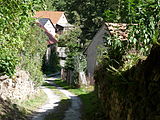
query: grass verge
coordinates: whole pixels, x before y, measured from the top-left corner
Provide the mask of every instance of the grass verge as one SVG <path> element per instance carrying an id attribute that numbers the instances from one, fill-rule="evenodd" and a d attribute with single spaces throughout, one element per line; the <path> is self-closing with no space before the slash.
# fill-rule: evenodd
<path id="1" fill-rule="evenodd" d="M 60 97 L 61 101 L 59 102 L 57 107 L 54 108 L 53 112 L 49 113 L 46 117 L 45 115 L 45 120 L 63 120 L 65 116 L 65 111 L 68 110 L 69 107 L 71 103 L 69 99 L 61 92 L 54 86 L 47 83 L 45 83 L 44 86 L 51 89 L 52 91 L 53 89 L 53 91 L 56 95 Z"/>
<path id="2" fill-rule="evenodd" d="M 82 110 L 82 120 L 104 120 L 104 114 L 100 112 L 102 111 L 100 106 L 102 106 L 99 103 L 96 93 L 94 90 L 94 86 L 81 86 L 81 88 L 77 88 L 67 85 L 68 84 L 64 81 L 60 79 L 58 79 L 54 81 L 54 83 L 65 89 L 66 89 L 71 92 L 78 96 L 82 101 L 83 105 L 82 108 L 81 112 Z"/>
<path id="3" fill-rule="evenodd" d="M 33 112 L 31 111 L 33 111 L 43 104 L 44 104 L 47 98 L 46 94 L 43 91 L 39 91 L 37 94 L 31 97 L 25 101 L 22 102 L 18 101 L 16 103 L 9 100 L 2 100 L 4 99 L 0 98 L 0 120 L 28 120 L 27 116 Z"/>
<path id="4" fill-rule="evenodd" d="M 19 105 L 20 106 L 24 108 L 25 108 L 25 109 L 28 115 L 29 114 L 30 114 L 34 111 L 40 106 L 42 106 L 45 102 L 46 100 L 47 102 L 47 98 L 48 98 L 46 94 L 45 94 L 43 90 L 39 90 L 36 95 L 34 95 L 28 98 L 28 100 L 24 101 L 18 103 Z"/>

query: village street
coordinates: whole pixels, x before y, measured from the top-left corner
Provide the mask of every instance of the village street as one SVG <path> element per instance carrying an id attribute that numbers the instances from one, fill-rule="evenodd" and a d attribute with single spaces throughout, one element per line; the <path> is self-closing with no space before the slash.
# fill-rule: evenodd
<path id="1" fill-rule="evenodd" d="M 160 0 L 70 0 L 0 0 L 0 120 L 160 120 Z"/>
<path id="2" fill-rule="evenodd" d="M 60 77 L 59 76 L 57 77 L 57 76 L 55 77 L 45 78 L 45 82 L 56 87 L 56 89 L 63 93 L 70 101 L 71 103 L 68 109 L 67 111 L 66 109 L 64 116 L 65 116 L 63 120 L 81 120 L 81 115 L 80 110 L 81 106 L 81 102 L 80 98 L 68 91 L 60 87 L 58 87 L 55 83 L 54 85 L 54 80 L 55 80 Z M 48 99 L 44 105 L 38 108 L 40 109 L 36 110 L 36 111 L 31 118 L 31 120 L 45 120 L 45 117 L 49 114 L 57 114 L 53 112 L 55 112 L 55 107 L 58 107 L 59 104 L 58 103 L 62 100 L 60 96 L 54 93 L 54 91 L 49 88 L 42 86 L 41 89 L 45 92 L 48 97 Z"/>

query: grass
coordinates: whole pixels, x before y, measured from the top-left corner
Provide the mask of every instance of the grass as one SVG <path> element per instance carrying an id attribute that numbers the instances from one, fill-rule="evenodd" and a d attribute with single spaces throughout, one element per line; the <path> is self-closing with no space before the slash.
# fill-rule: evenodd
<path id="1" fill-rule="evenodd" d="M 31 97 L 27 100 L 23 102 L 18 101 L 17 100 L 15 104 L 15 102 L 11 102 L 10 100 L 3 100 L 1 97 L 0 100 L 0 120 L 28 120 L 27 116 L 32 113 L 32 111 L 36 109 L 40 106 L 45 102 L 47 98 L 46 94 L 42 91 L 39 91 L 37 94 Z"/>
<path id="2" fill-rule="evenodd" d="M 61 92 L 54 86 L 47 83 L 44 83 L 44 86 L 51 89 L 51 91 L 52 89 L 54 93 L 58 96 L 59 96 L 61 100 L 58 104 L 58 106 L 54 108 L 53 112 L 49 113 L 46 117 L 45 115 L 45 120 L 61 120 L 65 117 L 64 114 L 65 116 L 65 111 L 68 110 L 68 109 L 70 105 L 71 104 L 69 99 Z"/>
<path id="3" fill-rule="evenodd" d="M 31 114 L 33 110 L 34 112 L 37 108 L 45 103 L 46 100 L 47 102 L 47 98 L 48 98 L 46 94 L 41 90 L 40 89 L 36 95 L 32 96 L 27 100 L 23 102 L 19 102 L 18 104 L 20 104 L 18 105 L 26 109 L 27 114 Z"/>
<path id="4" fill-rule="evenodd" d="M 61 87 L 63 87 L 65 89 L 70 89 L 74 87 L 70 86 L 64 81 L 60 79 L 56 79 L 55 81 L 54 79 L 54 83 Z"/>
<path id="5" fill-rule="evenodd" d="M 60 99 L 69 99 L 67 97 L 54 86 L 49 84 L 50 83 L 44 83 L 43 86 L 44 86 L 52 90 L 53 90 L 53 91 L 56 95 L 60 97 Z"/>
<path id="6" fill-rule="evenodd" d="M 81 86 L 81 88 L 77 88 L 67 85 L 68 84 L 64 81 L 60 79 L 58 79 L 53 82 L 55 83 L 61 87 L 64 87 L 62 88 L 66 89 L 71 92 L 78 96 L 82 101 L 83 105 L 82 108 L 81 112 L 82 110 L 82 120 L 104 120 L 104 114 L 100 112 L 102 111 L 100 106 L 101 106 L 98 101 L 97 95 L 96 94 L 94 90 L 94 86 Z"/>

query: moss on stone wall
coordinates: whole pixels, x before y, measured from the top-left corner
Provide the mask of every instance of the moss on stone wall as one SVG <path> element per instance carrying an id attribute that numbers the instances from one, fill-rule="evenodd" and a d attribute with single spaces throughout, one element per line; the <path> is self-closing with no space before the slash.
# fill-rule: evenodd
<path id="1" fill-rule="evenodd" d="M 96 90 L 97 88 L 98 95 L 104 107 L 104 111 L 106 115 L 107 120 L 160 120 L 160 102 L 159 104 L 160 98 L 160 61 L 159 63 L 160 57 L 160 46 L 157 46 L 153 47 L 150 54 L 146 60 L 142 61 L 141 61 L 130 69 L 119 74 L 107 70 L 107 66 L 104 64 L 98 67 L 95 73 L 96 73 L 95 78 Z"/>

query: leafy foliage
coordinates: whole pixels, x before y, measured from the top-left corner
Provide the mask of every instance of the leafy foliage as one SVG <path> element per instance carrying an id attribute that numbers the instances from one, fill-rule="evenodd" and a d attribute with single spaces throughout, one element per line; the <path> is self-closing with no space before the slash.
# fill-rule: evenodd
<path id="1" fill-rule="evenodd" d="M 79 39 L 79 37 L 81 34 L 81 29 L 77 28 L 72 30 L 68 32 L 67 32 L 59 38 L 59 46 L 63 46 L 67 47 L 68 50 L 66 51 L 67 55 L 66 66 L 65 64 L 66 69 L 69 69 L 73 71 L 76 70 L 78 72 L 80 68 L 83 71 L 80 66 L 79 68 L 77 65 L 79 65 L 84 58 L 83 57 L 82 51 Z"/>
<path id="2" fill-rule="evenodd" d="M 140 55 L 148 55 L 153 44 L 157 42 L 160 31 L 159 30 L 158 23 L 160 19 L 159 17 L 160 11 L 160 5 L 158 1 L 146 1 L 140 0 L 142 1 L 132 0 L 128 0 L 128 2 L 124 1 L 120 1 L 117 5 L 121 8 L 121 7 L 126 9 L 125 10 L 121 10 L 126 12 L 126 14 L 122 14 L 118 7 L 117 8 L 117 9 L 106 10 L 105 14 L 106 18 L 104 18 L 108 21 L 115 22 L 119 22 L 123 21 L 127 22 L 129 26 L 128 28 L 129 38 L 128 36 L 128 41 L 125 42 L 120 40 L 115 36 L 111 37 L 107 36 L 105 37 L 106 41 L 106 44 L 105 44 L 107 48 L 106 53 L 110 60 L 115 62 L 119 64 L 119 66 L 123 64 L 123 62 L 128 57 L 124 57 L 124 55 L 126 55 L 133 56 L 133 60 L 135 58 L 131 51 L 136 51 L 135 55 L 139 56 Z M 116 19 L 118 17 L 121 19 Z"/>
<path id="3" fill-rule="evenodd" d="M 56 54 L 56 49 L 55 44 L 51 44 L 53 45 L 48 45 L 48 48 L 46 49 L 51 49 L 48 51 L 50 51 L 48 55 L 48 60 L 46 57 L 46 53 L 43 57 L 43 61 L 42 68 L 43 73 L 47 75 L 52 74 L 56 72 L 60 71 L 59 59 L 57 53 Z"/>
<path id="4" fill-rule="evenodd" d="M 110 60 L 107 62 L 111 61 L 110 62 L 109 64 L 115 67 L 118 67 L 123 64 L 123 55 L 125 55 L 127 50 L 127 41 L 122 41 L 121 38 L 120 40 L 118 36 L 110 36 L 106 34 L 104 38 L 105 40 L 105 48 L 107 49 L 103 50 L 103 57 L 108 60 Z"/>
<path id="5" fill-rule="evenodd" d="M 159 15 L 160 13 L 160 8 L 159 1 L 153 0 L 154 1 L 148 0 L 138 0 L 140 1 L 134 0 L 122 0 L 121 2 L 120 0 L 117 9 L 106 10 L 104 16 L 106 16 L 105 19 L 106 21 L 115 22 L 124 22 L 130 24 L 135 24 L 132 26 L 130 27 L 129 42 L 129 47 L 131 48 L 135 48 L 143 54 L 147 55 L 149 53 L 153 43 L 156 43 L 157 40 L 159 35 L 158 36 L 159 32 L 158 23 L 160 19 Z M 122 8 L 123 9 L 118 9 L 118 8 Z M 120 19 L 115 19 L 118 18 Z M 132 27 L 132 29 L 130 28 Z M 115 14 L 116 13 L 118 14 Z"/>
<path id="6" fill-rule="evenodd" d="M 149 53 L 152 46 L 152 44 L 157 43 L 158 38 L 160 31 L 158 27 L 158 23 L 160 19 L 159 15 L 160 13 L 160 3 L 159 5 L 158 1 L 150 1 L 146 2 L 143 3 L 141 2 L 135 7 L 137 7 L 136 9 L 138 10 L 136 15 L 134 15 L 136 19 L 135 22 L 139 24 L 138 25 L 133 27 L 133 28 L 130 35 L 130 41 L 133 48 L 133 45 L 136 46 L 136 49 L 139 50 L 146 55 Z"/>
<path id="7" fill-rule="evenodd" d="M 41 84 L 43 80 L 41 79 L 43 78 L 41 70 L 42 66 L 42 61 L 43 55 L 44 55 L 47 48 L 47 44 L 46 40 L 48 39 L 43 30 L 40 29 L 37 25 L 33 25 L 27 35 L 23 37 L 24 42 L 23 49 L 22 49 L 20 54 L 21 56 L 21 60 L 19 66 L 19 68 L 24 69 L 30 73 L 31 77 L 30 77 L 34 82 L 37 86 Z"/>
<path id="8" fill-rule="evenodd" d="M 118 17 L 122 18 L 120 20 L 116 19 L 116 14 L 113 13 L 119 10 L 117 9 L 116 9 L 112 11 L 107 11 L 105 15 L 109 14 L 110 18 L 106 17 L 106 19 L 113 21 L 117 20 L 117 22 L 123 21 L 127 22 L 129 26 L 128 30 L 129 34 L 128 40 L 124 41 L 119 40 L 116 36 L 117 35 L 111 36 L 105 36 L 105 52 L 103 49 L 104 55 L 103 53 L 101 64 L 99 68 L 105 70 L 103 74 L 107 75 L 107 80 L 105 81 L 110 88 L 116 88 L 118 91 L 123 90 L 122 86 L 126 84 L 128 85 L 132 84 L 124 76 L 125 71 L 134 69 L 133 65 L 136 65 L 139 61 L 139 59 L 144 59 L 147 57 L 143 57 L 149 55 L 151 49 L 154 44 L 159 44 L 158 41 L 159 33 L 159 28 L 158 24 L 159 24 L 160 5 L 159 1 L 148 1 L 150 0 L 145 1 L 141 0 L 141 1 L 132 0 L 128 0 L 131 1 L 126 4 L 125 8 L 127 8 L 126 15 L 118 13 Z M 98 77 L 103 77 L 99 75 L 101 73 L 96 74 L 96 79 L 98 79 Z M 132 15 L 127 17 L 127 14 Z M 122 3 L 125 1 L 121 1 Z M 108 85 L 110 84 L 111 86 Z"/>
<path id="9" fill-rule="evenodd" d="M 43 31 L 31 24 L 35 21 L 32 17 L 34 9 L 35 10 L 39 10 L 42 6 L 43 0 L 35 0 L 37 1 L 31 0 L 1 0 L 0 3 L 0 73 L 2 74 L 6 74 L 10 76 L 12 76 L 14 73 L 16 69 L 24 69 L 30 73 L 31 77 L 31 78 L 37 85 L 41 83 L 42 79 L 41 64 L 42 57 L 46 48 L 46 36 Z"/>
<path id="10" fill-rule="evenodd" d="M 59 41 L 59 46 L 62 46 L 67 48 L 66 52 L 67 56 L 65 65 L 65 69 L 73 71 L 74 75 L 75 79 L 74 77 L 74 81 L 77 85 L 78 81 L 78 73 L 84 71 L 86 67 L 86 60 L 82 52 L 82 50 L 79 38 L 81 34 L 81 32 L 82 32 L 80 28 L 76 28 L 72 30 L 65 33 L 64 35 L 60 36 Z"/>
<path id="11" fill-rule="evenodd" d="M 14 72 L 16 67 L 20 60 L 19 54 L 22 48 L 23 48 L 24 40 L 21 38 L 26 35 L 26 31 L 28 31 L 30 24 L 31 20 L 32 22 L 31 14 L 32 16 L 32 11 L 35 9 L 36 5 L 40 3 L 41 1 L 42 0 L 37 1 L 31 0 L 1 0 L 0 3 L 0 72 L 5 74 L 12 75 Z"/>

